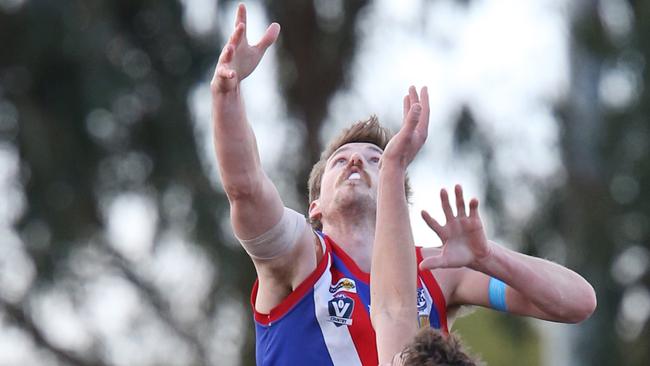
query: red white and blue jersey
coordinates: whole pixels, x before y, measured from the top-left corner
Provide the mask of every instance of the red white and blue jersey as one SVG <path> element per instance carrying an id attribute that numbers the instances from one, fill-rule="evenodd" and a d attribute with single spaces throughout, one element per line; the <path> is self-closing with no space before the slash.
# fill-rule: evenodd
<path id="1" fill-rule="evenodd" d="M 258 281 L 254 285 L 251 298 L 256 326 L 256 357 L 258 366 L 279 365 L 340 366 L 369 365 L 376 366 L 378 362 L 375 335 L 370 318 L 370 275 L 362 271 L 352 259 L 326 235 L 320 234 L 321 242 L 324 246 L 324 254 L 317 267 L 302 283 L 268 314 L 263 314 L 255 311 L 255 303 L 258 287 Z M 438 284 L 430 271 L 418 270 L 418 278 L 417 303 L 420 326 L 429 325 L 448 334 L 445 300 Z M 418 264 L 422 259 L 421 248 L 416 248 Z"/>

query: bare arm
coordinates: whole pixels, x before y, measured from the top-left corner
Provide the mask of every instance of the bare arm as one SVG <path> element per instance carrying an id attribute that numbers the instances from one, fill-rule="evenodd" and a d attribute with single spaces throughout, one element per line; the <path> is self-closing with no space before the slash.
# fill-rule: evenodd
<path id="1" fill-rule="evenodd" d="M 478 200 L 474 199 L 470 201 L 470 214 L 466 215 L 464 199 L 461 186 L 455 187 L 457 215 L 453 214 L 446 190 L 441 190 L 441 201 L 447 222 L 443 227 L 427 213 L 423 211 L 423 217 L 427 223 L 440 237 L 443 242 L 442 254 L 425 259 L 421 264 L 421 268 L 437 268 L 466 267 L 457 272 L 459 278 L 451 299 L 446 299 L 450 305 L 472 304 L 486 306 L 490 306 L 488 291 L 490 277 L 497 278 L 506 283 L 505 298 L 508 312 L 560 322 L 574 323 L 587 319 L 596 308 L 596 297 L 592 286 L 580 275 L 560 265 L 513 251 L 487 240 L 478 211 Z"/>
<path id="2" fill-rule="evenodd" d="M 404 181 L 407 167 L 420 149 L 426 139 L 428 126 L 429 110 L 427 89 L 422 88 L 420 101 L 414 87 L 410 87 L 408 96 L 404 97 L 404 123 L 398 134 L 391 140 L 382 157 L 379 177 L 377 219 L 371 269 L 371 319 L 377 335 L 376 339 L 380 364 L 387 363 L 413 339 L 417 331 L 416 288 L 417 267 L 405 193 Z"/>
<path id="3" fill-rule="evenodd" d="M 281 27 L 276 23 L 271 24 L 257 45 L 249 45 L 246 35 L 246 10 L 244 5 L 240 4 L 237 10 L 235 30 L 222 50 L 211 84 L 214 142 L 221 179 L 231 207 L 231 219 L 234 232 L 237 237 L 244 240 L 256 238 L 267 232 L 279 223 L 284 211 L 284 206 L 275 187 L 262 169 L 254 133 L 247 120 L 244 103 L 240 90 L 240 82 L 255 70 L 268 47 L 274 43 L 278 36 Z M 291 246 L 292 251 L 272 260 L 259 260 L 253 259 L 260 278 L 260 294 L 271 293 L 270 287 L 283 286 L 283 291 L 274 291 L 280 295 L 291 290 L 291 282 L 304 271 L 309 272 L 311 266 L 315 267 L 315 252 L 309 244 L 315 241 L 306 225 L 305 232 L 298 236 L 295 245 Z M 313 260 L 297 261 L 295 256 L 311 256 Z M 274 303 L 277 298 L 262 303 Z M 292 263 L 299 263 L 300 267 Z"/>
<path id="4" fill-rule="evenodd" d="M 240 90 L 240 82 L 254 70 L 268 47 L 277 39 L 280 27 L 276 24 L 271 24 L 259 44 L 250 47 L 246 38 L 246 13 L 244 5 L 240 5 L 237 10 L 235 30 L 224 47 L 219 59 L 214 77 L 211 84 L 213 113 L 214 140 L 221 178 L 231 206 L 231 214 L 234 231 L 239 238 L 248 239 L 261 234 L 279 221 L 283 205 L 275 188 L 262 169 L 254 134 L 246 118 L 244 103 Z"/>

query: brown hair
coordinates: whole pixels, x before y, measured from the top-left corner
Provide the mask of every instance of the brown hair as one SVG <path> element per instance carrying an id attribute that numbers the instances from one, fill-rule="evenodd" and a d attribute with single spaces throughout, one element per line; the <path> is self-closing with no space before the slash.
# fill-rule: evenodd
<path id="1" fill-rule="evenodd" d="M 327 160 L 338 148 L 349 143 L 371 143 L 384 150 L 393 135 L 389 130 L 381 125 L 375 115 L 371 115 L 367 120 L 358 121 L 348 128 L 344 130 L 328 144 L 326 148 L 321 154 L 320 159 L 313 167 L 308 180 L 309 198 L 310 203 L 319 198 L 321 190 L 321 183 Z M 322 224 L 319 220 L 310 218 L 310 222 L 313 228 L 317 230 L 322 230 Z M 405 187 L 407 200 L 411 197 L 411 189 L 407 178 L 405 181 Z"/>
<path id="2" fill-rule="evenodd" d="M 481 361 L 470 356 L 463 348 L 461 341 L 455 335 L 451 334 L 447 336 L 443 335 L 440 331 L 428 327 L 419 331 L 413 342 L 408 345 L 401 355 L 402 365 L 407 366 L 479 366 L 484 364 Z"/>

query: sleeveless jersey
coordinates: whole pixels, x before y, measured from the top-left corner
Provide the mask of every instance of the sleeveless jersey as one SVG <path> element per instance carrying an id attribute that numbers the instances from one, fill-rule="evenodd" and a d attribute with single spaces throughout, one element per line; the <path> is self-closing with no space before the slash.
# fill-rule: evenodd
<path id="1" fill-rule="evenodd" d="M 255 302 L 259 282 L 254 283 L 251 298 L 256 328 L 256 358 L 258 366 L 283 365 L 334 366 L 377 365 L 378 361 L 374 330 L 370 318 L 370 275 L 361 270 L 347 254 L 327 236 L 319 233 L 324 254 L 316 268 L 302 283 L 267 315 L 255 311 Z M 427 325 L 448 333 L 445 301 L 439 286 L 431 272 L 418 270 L 418 287 L 417 294 L 418 320 L 421 327 Z M 421 248 L 416 247 L 417 261 L 422 262 Z"/>

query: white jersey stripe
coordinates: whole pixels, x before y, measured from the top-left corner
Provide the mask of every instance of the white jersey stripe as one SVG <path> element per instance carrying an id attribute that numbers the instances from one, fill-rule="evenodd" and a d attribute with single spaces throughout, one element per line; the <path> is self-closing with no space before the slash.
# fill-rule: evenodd
<path id="1" fill-rule="evenodd" d="M 332 275 L 330 270 L 332 263 L 331 253 L 328 253 L 328 265 L 322 277 L 318 280 L 314 286 L 314 295 L 315 313 L 330 356 L 334 366 L 362 366 L 361 361 L 358 355 L 347 325 L 338 327 L 332 322 L 328 321 L 329 317 L 328 302 L 333 295 L 329 292 L 329 288 L 332 282 Z"/>

